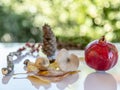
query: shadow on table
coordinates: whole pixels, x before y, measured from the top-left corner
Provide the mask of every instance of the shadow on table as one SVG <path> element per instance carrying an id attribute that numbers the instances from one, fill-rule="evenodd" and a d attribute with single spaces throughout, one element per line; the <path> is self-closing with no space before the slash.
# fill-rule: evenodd
<path id="1" fill-rule="evenodd" d="M 61 81 L 59 81 L 56 85 L 59 90 L 63 90 L 67 87 L 69 86 L 67 85 L 70 85 L 77 81 L 79 78 L 79 74 L 74 74 L 72 75 L 71 75 L 65 78 Z"/>
<path id="2" fill-rule="evenodd" d="M 15 72 L 13 71 L 7 76 L 3 76 L 2 80 L 2 84 L 8 84 L 8 83 L 12 77 L 12 74 Z"/>
<path id="3" fill-rule="evenodd" d="M 86 79 L 84 83 L 84 90 L 117 90 L 117 83 L 113 76 L 111 74 L 104 72 L 96 72 L 89 74 Z"/>

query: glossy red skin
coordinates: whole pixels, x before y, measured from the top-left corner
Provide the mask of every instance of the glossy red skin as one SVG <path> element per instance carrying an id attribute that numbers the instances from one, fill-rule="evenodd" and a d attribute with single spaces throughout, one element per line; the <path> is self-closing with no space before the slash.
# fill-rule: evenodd
<path id="1" fill-rule="evenodd" d="M 85 50 L 85 60 L 87 65 L 92 68 L 99 71 L 104 71 L 108 70 L 116 65 L 116 64 L 118 60 L 118 52 L 116 47 L 112 44 L 108 42 L 100 42 L 97 40 L 94 41 L 89 44 L 88 45 Z"/>

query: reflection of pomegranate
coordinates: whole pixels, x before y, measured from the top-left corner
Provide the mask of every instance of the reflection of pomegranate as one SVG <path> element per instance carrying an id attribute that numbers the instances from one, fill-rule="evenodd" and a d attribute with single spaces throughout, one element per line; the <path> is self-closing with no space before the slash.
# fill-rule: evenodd
<path id="1" fill-rule="evenodd" d="M 95 69 L 96 70 L 104 71 L 109 69 L 116 65 L 118 58 L 118 52 L 116 47 L 112 44 L 108 42 L 106 42 L 104 35 L 100 40 L 96 40 L 94 41 L 89 44 L 88 45 L 85 50 L 85 60 L 88 66 L 90 66 L 90 67 Z"/>
<path id="2" fill-rule="evenodd" d="M 93 72 L 95 73 L 90 73 L 86 78 L 84 84 L 84 90 L 118 90 L 117 87 L 117 83 L 115 79 L 111 74 L 103 72 Z"/>

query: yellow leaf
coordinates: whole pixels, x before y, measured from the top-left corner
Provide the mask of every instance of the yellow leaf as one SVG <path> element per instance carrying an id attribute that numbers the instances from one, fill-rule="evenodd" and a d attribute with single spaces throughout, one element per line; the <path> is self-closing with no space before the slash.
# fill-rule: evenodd
<path id="1" fill-rule="evenodd" d="M 32 84 L 50 84 L 50 81 L 42 77 L 35 75 L 30 76 L 26 77 L 31 81 Z"/>

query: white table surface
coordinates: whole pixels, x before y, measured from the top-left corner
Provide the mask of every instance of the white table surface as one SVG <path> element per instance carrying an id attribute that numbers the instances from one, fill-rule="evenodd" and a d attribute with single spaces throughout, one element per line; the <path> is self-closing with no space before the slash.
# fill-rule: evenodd
<path id="1" fill-rule="evenodd" d="M 29 80 L 24 77 L 26 76 L 21 76 L 24 78 L 20 79 L 14 79 L 13 77 L 9 76 L 3 76 L 1 72 L 0 73 L 0 90 L 120 90 L 120 60 L 119 58 L 118 62 L 115 67 L 114 67 L 106 72 L 94 72 L 96 71 L 92 69 L 87 66 L 84 61 L 81 61 L 80 63 L 79 70 L 81 70 L 82 71 L 77 74 L 72 75 L 59 82 L 48 84 L 50 85 L 37 85 Z M 25 44 L 19 43 L 0 43 L 0 69 L 4 67 L 6 67 L 7 63 L 6 61 L 6 57 L 9 53 L 10 52 L 16 51 L 16 50 L 24 45 Z M 24 67 L 23 62 L 26 58 L 30 58 L 33 59 L 33 58 L 28 56 L 24 58 L 20 60 L 22 61 L 16 63 L 15 65 L 14 72 L 15 73 L 25 72 L 23 68 Z M 84 51 L 78 50 L 71 50 L 68 52 L 78 55 L 79 57 L 83 57 L 84 55 Z M 115 45 L 117 46 L 119 52 L 120 50 L 120 44 L 116 43 Z"/>

